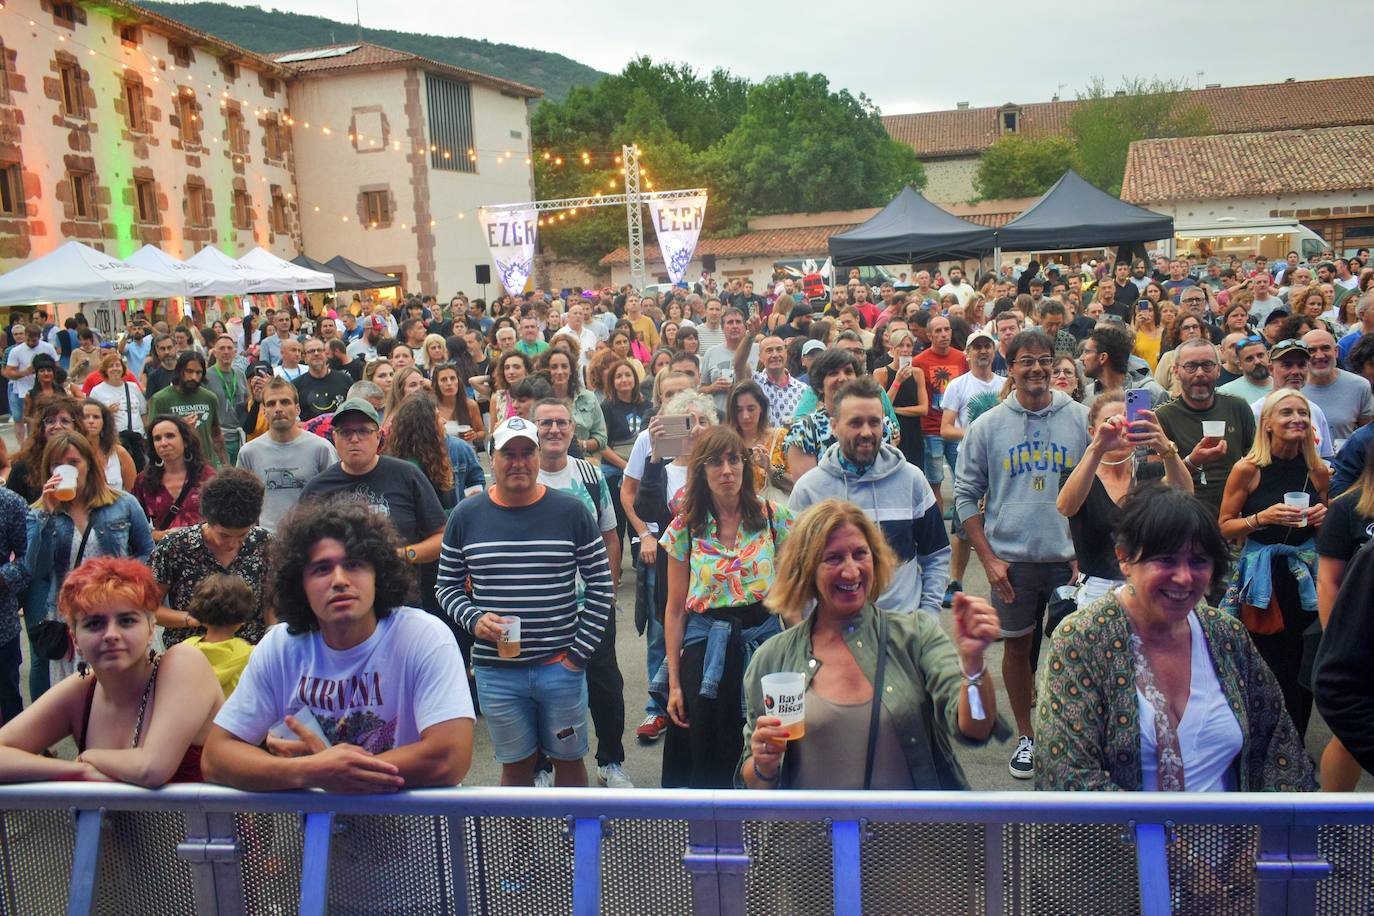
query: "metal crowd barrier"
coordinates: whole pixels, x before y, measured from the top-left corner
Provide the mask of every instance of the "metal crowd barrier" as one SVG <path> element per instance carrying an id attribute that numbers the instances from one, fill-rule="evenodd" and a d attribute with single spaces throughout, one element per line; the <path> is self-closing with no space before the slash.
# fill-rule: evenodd
<path id="1" fill-rule="evenodd" d="M 1374 912 L 1374 795 L 1199 795 L 1024 793 L 754 792 L 464 789 L 422 790 L 383 796 L 341 796 L 315 792 L 250 795 L 221 787 L 181 785 L 153 791 L 118 785 L 51 783 L 0 788 L 0 914 L 225 914 L 422 913 L 494 916 L 537 914 L 936 914 L 940 916 L 1161 916 L 1165 914 L 1349 914 Z"/>

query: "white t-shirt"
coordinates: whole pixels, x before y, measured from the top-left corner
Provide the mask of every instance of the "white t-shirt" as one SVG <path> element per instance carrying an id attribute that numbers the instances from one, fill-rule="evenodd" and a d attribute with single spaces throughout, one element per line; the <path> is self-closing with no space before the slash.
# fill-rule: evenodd
<path id="1" fill-rule="evenodd" d="M 962 282 L 957 285 L 948 282 L 939 289 L 939 294 L 941 297 L 951 294 L 955 295 L 958 299 L 961 305 L 966 306 L 968 302 L 976 292 L 970 283 Z"/>
<path id="2" fill-rule="evenodd" d="M 142 433 L 147 405 L 146 400 L 142 392 L 133 382 L 125 381 L 122 386 L 114 386 L 105 380 L 91 389 L 90 397 L 109 407 L 114 414 L 117 431 L 130 431 Z M 133 416 L 128 416 L 131 407 Z"/>
<path id="3" fill-rule="evenodd" d="M 281 377 L 293 382 L 308 372 L 308 366 L 304 364 L 299 364 L 293 368 L 289 368 L 279 363 L 274 369 L 274 375 Z"/>
<path id="4" fill-rule="evenodd" d="M 582 473 L 576 466 L 577 459 L 569 456 L 563 469 L 556 471 L 547 471 L 541 468 L 538 474 L 538 482 L 552 489 L 567 493 L 582 501 L 598 524 L 598 530 L 603 532 L 615 529 L 617 522 L 609 488 L 603 476 L 590 465 L 597 477 L 597 503 L 593 504 L 587 487 L 583 482 Z"/>
<path id="5" fill-rule="evenodd" d="M 950 382 L 941 398 L 941 409 L 957 411 L 957 427 L 967 428 L 970 403 L 976 398 L 989 395 L 994 398 L 998 396 L 1006 381 L 1005 377 L 995 374 L 987 381 L 981 381 L 970 372 L 959 376 Z"/>
<path id="6" fill-rule="evenodd" d="M 652 448 L 647 427 L 637 437 L 630 453 L 623 475 L 639 481 L 644 478 L 645 466 L 651 454 Z M 665 467 L 666 492 L 670 503 L 675 499 L 687 481 L 688 467 L 667 463 Z M 650 528 L 657 534 L 657 527 L 650 522 Z"/>
<path id="7" fill-rule="evenodd" d="M 1229 791 L 1235 788 L 1230 773 L 1230 765 L 1243 748 L 1243 734 L 1218 680 L 1201 627 L 1194 614 L 1188 614 L 1191 637 L 1191 683 L 1188 701 L 1177 729 L 1179 748 L 1184 763 L 1184 790 L 1190 792 L 1210 792 Z M 1158 784 L 1157 774 L 1158 752 L 1154 707 L 1137 687 L 1138 716 L 1140 729 L 1142 789 L 1156 792 Z"/>
<path id="8" fill-rule="evenodd" d="M 363 357 L 365 361 L 369 362 L 378 358 L 376 347 L 372 345 L 363 337 L 359 337 L 350 342 L 347 346 L 346 351 L 348 356 L 354 358 Z"/>
<path id="9" fill-rule="evenodd" d="M 450 630 L 438 619 L 417 608 L 399 607 L 379 622 L 372 636 L 346 651 L 329 649 L 319 631 L 290 636 L 284 623 L 272 626 L 251 655 L 238 686 L 216 716 L 215 723 L 249 744 L 260 744 L 274 725 L 303 706 L 308 707 L 332 744 L 352 743 L 374 754 L 417 742 L 426 728 L 452 719 L 475 718 L 461 654 Z"/>
<path id="10" fill-rule="evenodd" d="M 6 365 L 21 370 L 30 368 L 36 356 L 45 353 L 49 355 L 56 361 L 59 355 L 50 343 L 40 339 L 39 343 L 31 348 L 26 342 L 18 344 L 11 350 Z M 10 388 L 17 397 L 26 397 L 33 389 L 36 379 L 35 374 L 30 374 L 21 378 L 8 380 Z"/>
<path id="11" fill-rule="evenodd" d="M 579 366 L 584 367 L 588 364 L 591 356 L 595 351 L 598 342 L 598 338 L 595 332 L 584 324 L 582 331 L 575 331 L 569 326 L 563 326 L 552 336 L 556 337 L 561 335 L 575 338 L 579 344 Z"/>

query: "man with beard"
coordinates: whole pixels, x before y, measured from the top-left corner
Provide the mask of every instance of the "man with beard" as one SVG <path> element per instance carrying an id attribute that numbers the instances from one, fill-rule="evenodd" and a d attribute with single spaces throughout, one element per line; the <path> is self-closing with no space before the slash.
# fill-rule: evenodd
<path id="1" fill-rule="evenodd" d="M 308 371 L 294 380 L 300 399 L 300 420 L 307 421 L 323 414 L 330 413 L 344 400 L 353 381 L 348 373 L 330 368 L 326 360 L 326 344 L 322 341 L 312 338 L 306 342 L 304 350 Z"/>
<path id="2" fill-rule="evenodd" d="M 936 496 L 922 471 L 907 461 L 899 449 L 883 442 L 885 415 L 879 386 L 868 376 L 845 383 L 834 396 L 836 444 L 823 452 L 818 465 L 799 477 L 788 502 L 794 515 L 827 498 L 838 498 L 858 504 L 881 529 L 900 562 L 887 587 L 875 602 L 884 611 L 908 613 L 919 609 L 938 616 L 948 580 L 950 549 Z"/>
<path id="3" fill-rule="evenodd" d="M 368 362 L 378 358 L 378 346 L 386 336 L 387 325 L 382 317 L 374 315 L 365 319 L 363 335 L 351 341 L 347 348 L 347 355 L 354 358 L 361 358 Z"/>
<path id="4" fill-rule="evenodd" d="M 1149 392 L 1152 404 L 1157 405 L 1169 399 L 1167 391 L 1155 381 L 1150 373 L 1132 374 L 1130 364 L 1133 342 L 1132 332 L 1125 327 L 1111 323 L 1104 323 L 1096 327 L 1081 347 L 1080 359 L 1085 375 L 1092 381 L 1091 390 L 1085 394 L 1085 399 L 1112 390 L 1144 389 Z"/>
<path id="5" fill-rule="evenodd" d="M 1374 394 L 1368 381 L 1359 375 L 1337 367 L 1337 345 L 1334 337 L 1326 330 L 1316 329 L 1304 334 L 1303 341 L 1311 350 L 1310 377 L 1302 390 L 1315 407 L 1321 407 L 1330 421 L 1332 434 L 1342 442 L 1374 417 Z"/>
<path id="6" fill-rule="evenodd" d="M 1315 434 L 1319 456 L 1329 461 L 1335 454 L 1330 426 L 1324 410 L 1307 394 L 1306 386 L 1309 378 L 1309 363 L 1316 360 L 1304 340 L 1288 339 L 1279 342 L 1270 352 L 1270 362 L 1275 390 L 1284 389 L 1302 392 L 1309 397 L 1310 421 Z M 1253 401 L 1251 407 L 1258 424 L 1264 399 Z"/>
<path id="7" fill-rule="evenodd" d="M 1218 348 L 1201 338 L 1182 342 L 1177 349 L 1178 353 L 1173 371 L 1180 387 L 1181 395 L 1156 409 L 1156 417 L 1163 431 L 1185 457 L 1184 462 L 1194 477 L 1194 494 L 1215 511 L 1219 511 L 1225 484 L 1232 466 L 1249 451 L 1254 441 L 1256 422 L 1247 402 L 1217 390 L 1221 367 Z M 1207 421 L 1224 421 L 1226 434 L 1222 437 L 1204 437 L 1202 424 Z"/>
<path id="8" fill-rule="evenodd" d="M 1094 304 L 1101 306 L 1101 315 L 1113 315 L 1128 323 L 1132 319 L 1130 304 L 1124 303 L 1117 298 L 1117 285 L 1113 282 L 1104 282 L 1098 285 Z"/>
<path id="9" fill-rule="evenodd" d="M 173 373 L 177 364 L 177 354 L 174 341 L 170 335 L 160 335 L 153 340 L 152 353 L 143 367 L 141 367 L 143 388 L 146 397 L 151 397 L 173 383 Z"/>
<path id="10" fill-rule="evenodd" d="M 259 347 L 259 358 L 267 362 L 275 368 L 282 363 L 282 346 L 286 341 L 294 339 L 291 330 L 291 315 L 288 309 L 284 308 L 273 314 L 273 326 L 276 333 L 270 336 L 265 335 Z"/>
<path id="11" fill-rule="evenodd" d="M 1247 405 L 1265 397 L 1272 389 L 1273 384 L 1270 372 L 1268 345 L 1259 335 L 1251 335 L 1238 342 L 1235 347 L 1242 376 L 1218 389 L 1221 393 L 1228 394 L 1241 398 Z"/>
<path id="12" fill-rule="evenodd" d="M 237 351 L 233 338 L 225 334 L 212 343 L 212 353 L 216 362 L 209 368 L 204 385 L 221 399 L 220 408 L 227 455 L 230 464 L 235 463 L 244 440 L 243 425 L 247 416 L 249 395 L 247 378 L 244 371 L 235 367 L 234 362 Z"/>
<path id="13" fill-rule="evenodd" d="M 1049 385 L 1055 359 L 1052 339 L 1037 329 L 1019 333 L 1008 346 L 1007 360 L 1014 387 L 1013 394 L 972 422 L 961 445 L 954 489 L 958 517 L 987 574 L 1004 641 L 1003 677 L 1020 738 L 1008 767 L 1015 779 L 1030 779 L 1035 772 L 1031 706 L 1038 641 L 1044 610 L 1057 589 L 1071 581 L 1075 555 L 1067 520 L 1054 509 L 1060 472 L 1077 464 L 1088 446 L 1088 409 Z"/>
<path id="14" fill-rule="evenodd" d="M 238 456 L 238 466 L 252 472 L 264 482 L 265 494 L 259 524 L 269 531 L 275 531 L 277 524 L 300 499 L 307 483 L 339 460 L 333 444 L 323 438 L 306 433 L 300 426 L 298 394 L 294 385 L 277 376 L 267 381 L 261 397 L 261 410 L 267 414 L 268 433 L 245 444 Z"/>
<path id="15" fill-rule="evenodd" d="M 1127 309 L 1137 300 L 1141 293 L 1140 288 L 1132 281 L 1130 264 L 1124 260 L 1116 262 L 1113 280 L 1104 280 L 1098 287 L 1099 293 L 1102 287 L 1110 285 L 1114 288 L 1114 302 L 1119 303 Z"/>
<path id="16" fill-rule="evenodd" d="M 159 391 L 148 400 L 148 420 L 164 414 L 180 417 L 195 429 L 205 455 L 211 458 L 216 469 L 229 464 L 220 418 L 219 398 L 203 385 L 207 367 L 204 357 L 192 350 L 181 353 L 176 359 L 173 373 L 172 384 Z"/>

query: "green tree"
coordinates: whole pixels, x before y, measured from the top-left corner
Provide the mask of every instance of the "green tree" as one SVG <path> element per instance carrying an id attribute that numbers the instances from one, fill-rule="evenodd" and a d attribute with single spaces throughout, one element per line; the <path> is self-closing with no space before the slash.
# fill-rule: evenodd
<path id="1" fill-rule="evenodd" d="M 1085 179 L 1109 193 L 1120 194 L 1130 142 L 1141 139 L 1206 135 L 1214 130 L 1210 112 L 1187 94 L 1188 85 L 1182 80 L 1126 78 L 1116 91 L 1109 90 L 1099 76 L 1079 96 L 1079 103 L 1069 117 L 1069 131 L 1075 143 L 1077 167 Z"/>
<path id="2" fill-rule="evenodd" d="M 999 199 L 1037 196 L 1049 189 L 1074 163 L 1074 144 L 1070 139 L 1060 136 L 1029 137 L 1017 134 L 1009 134 L 1001 138 L 981 154 L 973 183 L 978 199 Z"/>
<path id="3" fill-rule="evenodd" d="M 866 97 L 831 91 L 824 75 L 799 73 L 769 78 L 749 90 L 746 110 L 739 123 L 712 152 L 712 190 L 724 195 L 737 217 L 759 214 L 850 209 L 884 204 L 907 183 L 920 190 L 927 178 L 911 147 L 891 139 L 881 122 L 879 111 Z"/>

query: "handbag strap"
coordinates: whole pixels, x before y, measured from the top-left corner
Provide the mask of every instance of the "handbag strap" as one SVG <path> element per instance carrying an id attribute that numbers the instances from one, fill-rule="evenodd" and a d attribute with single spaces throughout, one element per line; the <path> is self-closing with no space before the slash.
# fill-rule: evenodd
<path id="1" fill-rule="evenodd" d="M 878 655 L 874 681 L 874 693 L 872 701 L 868 733 L 864 777 L 864 790 L 870 789 L 875 761 L 876 744 L 879 730 L 888 634 L 888 622 L 885 612 L 875 607 L 874 612 L 878 615 L 879 627 Z"/>
<path id="2" fill-rule="evenodd" d="M 130 385 L 131 383 L 126 380 L 124 383 L 123 388 L 126 400 L 126 423 L 129 432 L 134 432 L 134 425 L 131 400 Z"/>
<path id="3" fill-rule="evenodd" d="M 160 524 L 156 526 L 157 530 L 165 530 L 181 511 L 183 502 L 189 493 L 193 482 L 188 468 L 187 475 L 179 494 L 162 518 Z"/>
<path id="4" fill-rule="evenodd" d="M 92 519 L 88 517 L 87 524 L 82 536 L 72 567 L 73 570 L 80 565 L 93 527 Z"/>

